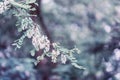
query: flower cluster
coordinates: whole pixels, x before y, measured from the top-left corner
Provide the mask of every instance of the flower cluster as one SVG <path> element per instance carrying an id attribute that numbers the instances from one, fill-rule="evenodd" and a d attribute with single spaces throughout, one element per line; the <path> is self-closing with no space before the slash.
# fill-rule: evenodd
<path id="1" fill-rule="evenodd" d="M 35 56 L 35 51 L 41 50 L 44 52 L 39 56 L 37 56 L 37 61 L 36 59 L 35 65 L 37 65 L 40 61 L 44 59 L 45 56 L 50 57 L 52 62 L 55 63 L 59 60 L 61 61 L 61 63 L 65 64 L 67 61 L 68 59 L 74 67 L 81 69 L 86 69 L 84 68 L 78 64 L 77 65 L 77 60 L 74 56 L 73 54 L 75 53 L 79 53 L 79 50 L 76 48 L 74 48 L 70 50 L 66 48 L 64 48 L 60 46 L 56 43 L 51 43 L 47 37 L 48 36 L 43 35 L 41 31 L 40 30 L 40 26 L 32 20 L 31 16 L 37 16 L 35 15 L 30 15 L 29 12 L 31 10 L 35 11 L 35 8 L 30 8 L 32 7 L 28 4 L 34 3 L 37 1 L 35 0 L 27 0 L 20 2 L 16 2 L 13 0 L 3 0 L 3 2 L 0 2 L 0 14 L 1 14 L 5 11 L 9 9 L 11 6 L 11 4 L 14 8 L 15 6 L 15 8 L 13 12 L 14 16 L 16 16 L 18 19 L 16 26 L 21 26 L 18 29 L 19 32 L 24 32 L 24 36 L 23 34 L 18 40 L 14 41 L 13 46 L 16 46 L 15 50 L 16 49 L 21 48 L 21 47 L 23 43 L 23 41 L 26 37 L 31 39 L 32 41 L 32 43 L 34 47 L 35 48 L 30 51 L 31 52 L 31 56 Z M 38 5 L 37 2 L 36 5 Z"/>
<path id="2" fill-rule="evenodd" d="M 35 23 L 34 24 L 33 23 L 34 27 L 30 27 L 26 32 L 27 37 L 32 39 L 32 43 L 36 50 L 38 51 L 40 49 L 44 49 L 44 51 L 48 52 L 50 48 L 50 42 L 46 36 L 42 35 L 41 34 L 39 30 L 39 25 Z"/>
<path id="3" fill-rule="evenodd" d="M 41 34 L 39 29 L 39 25 L 35 23 L 31 23 L 34 25 L 32 26 L 31 26 L 28 24 L 27 24 L 23 27 L 21 28 L 24 30 L 26 30 L 26 35 L 27 37 L 32 39 L 32 43 L 36 50 L 38 51 L 40 49 L 44 50 L 44 52 L 49 52 L 50 50 L 50 45 L 54 46 L 53 47 L 52 51 L 50 55 L 52 56 L 50 56 L 51 58 L 53 63 L 56 63 L 57 61 L 58 56 L 60 55 L 61 57 L 61 62 L 65 64 L 67 60 L 67 58 L 65 54 L 62 54 L 60 50 L 55 48 L 58 46 L 56 43 L 50 44 L 50 42 L 47 37 Z M 27 19 L 26 17 L 25 22 Z M 38 59 L 39 61 L 40 56 Z"/>
<path id="4" fill-rule="evenodd" d="M 64 65 L 66 63 L 67 59 L 66 55 L 62 54 L 61 55 L 61 61 Z"/>
<path id="5" fill-rule="evenodd" d="M 53 63 L 56 63 L 57 61 L 58 56 L 60 55 L 62 57 L 60 59 L 63 64 L 65 64 L 67 60 L 67 56 L 66 55 L 61 53 L 60 50 L 57 50 L 53 49 L 51 53 L 51 58 Z"/>
<path id="6" fill-rule="evenodd" d="M 1 14 L 5 11 L 9 9 L 10 5 L 9 5 L 11 0 L 5 0 L 2 2 L 0 2 L 0 14 Z"/>
<path id="7" fill-rule="evenodd" d="M 59 59 L 61 63 L 65 64 L 67 61 L 68 60 L 70 61 L 72 65 L 80 69 L 84 69 L 82 67 L 77 64 L 77 60 L 76 59 L 73 55 L 75 53 L 79 53 L 79 50 L 76 48 L 74 48 L 70 50 L 66 48 L 64 48 L 60 46 L 58 45 L 60 44 L 55 43 L 51 43 L 47 37 L 48 36 L 43 35 L 41 31 L 40 30 L 40 26 L 36 23 L 29 17 L 20 17 L 20 22 L 21 20 L 20 25 L 21 26 L 20 29 L 21 31 L 25 32 L 24 36 L 19 39 L 16 41 L 15 42 L 13 45 L 16 45 L 19 49 L 22 44 L 24 38 L 26 37 L 31 39 L 32 41 L 32 43 L 34 47 L 35 48 L 30 51 L 31 55 L 31 56 L 35 56 L 35 51 L 41 50 L 44 52 L 39 56 L 37 56 L 37 60 L 34 62 L 36 66 L 41 60 L 43 60 L 45 56 L 49 57 L 51 58 L 51 62 L 55 63 L 59 61 Z"/>
<path id="8" fill-rule="evenodd" d="M 46 56 L 50 57 L 52 62 L 55 63 L 60 59 L 61 63 L 65 64 L 68 59 L 71 61 L 74 61 L 71 59 L 76 59 L 72 57 L 74 56 L 71 57 L 73 58 L 68 58 L 72 56 L 69 56 L 70 53 L 75 53 L 73 52 L 78 51 L 76 48 L 71 50 L 66 49 L 59 46 L 59 44 L 55 43 L 50 43 L 50 42 L 47 37 L 48 36 L 46 36 L 41 33 L 39 28 L 41 27 L 36 23 L 34 22 L 33 21 L 30 17 L 27 17 L 23 19 L 21 21 L 21 30 L 24 31 L 25 31 L 27 37 L 31 39 L 32 41 L 33 47 L 34 45 L 35 50 L 31 50 L 31 55 L 34 56 L 35 52 L 36 51 L 40 50 L 40 49 L 44 51 L 42 55 L 37 57 L 37 60 L 35 64 L 39 63 L 40 60 L 43 60 L 44 56 Z M 50 51 L 50 46 L 52 46 L 51 50 Z"/>
<path id="9" fill-rule="evenodd" d="M 57 50 L 52 50 L 51 57 L 53 63 L 56 63 L 57 62 L 57 58 L 60 54 L 61 53 Z"/>
<path id="10" fill-rule="evenodd" d="M 49 53 L 51 53 L 50 56 L 53 63 L 56 63 L 58 59 L 59 54 L 61 57 L 61 62 L 65 64 L 67 60 L 67 56 L 64 54 L 62 54 L 60 50 L 56 48 L 58 45 L 59 44 L 54 43 L 50 44 L 50 42 L 46 36 L 42 35 L 42 33 L 40 33 L 39 26 L 38 24 L 34 23 L 32 23 L 32 26 L 28 24 L 25 24 L 24 27 L 21 28 L 24 30 L 26 30 L 26 35 L 27 37 L 32 39 L 32 43 L 36 50 L 37 51 L 40 49 L 44 50 L 44 52 L 48 52 L 50 51 L 50 45 L 54 46 L 53 47 L 52 52 Z M 39 56 L 38 61 L 38 63 L 40 59 L 41 61 L 41 57 L 42 57 L 44 56 Z M 31 19 L 29 18 L 25 18 L 25 22 L 27 19 Z M 42 53 L 44 54 L 46 53 Z"/>

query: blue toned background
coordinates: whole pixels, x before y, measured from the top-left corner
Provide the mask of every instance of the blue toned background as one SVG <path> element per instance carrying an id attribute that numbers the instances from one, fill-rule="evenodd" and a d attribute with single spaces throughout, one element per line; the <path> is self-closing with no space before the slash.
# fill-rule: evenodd
<path id="1" fill-rule="evenodd" d="M 17 20 L 12 14 L 11 16 L 8 10 L 4 14 L 0 14 L 0 80 L 120 80 L 120 1 L 118 0 L 37 0 L 41 3 L 39 8 L 41 9 L 40 16 L 38 16 L 43 18 L 40 20 L 41 24 L 40 26 L 43 28 L 43 32 L 47 34 L 51 40 L 55 42 L 59 42 L 61 45 L 70 49 L 76 46 L 80 49 L 81 53 L 79 55 L 75 55 L 78 60 L 79 65 L 81 65 L 87 69 L 85 70 L 80 70 L 72 66 L 69 62 L 67 64 L 55 63 L 57 64 L 52 63 L 50 59 L 46 58 L 42 61 L 36 66 L 33 63 L 35 58 L 37 57 L 32 57 L 29 52 L 32 47 L 33 47 L 31 44 L 31 40 L 30 40 L 26 38 L 22 47 L 22 48 L 15 51 L 13 46 L 11 44 L 23 34 L 19 33 L 15 24 Z M 37 54 L 35 55 L 40 55 L 40 51 L 35 53 Z"/>

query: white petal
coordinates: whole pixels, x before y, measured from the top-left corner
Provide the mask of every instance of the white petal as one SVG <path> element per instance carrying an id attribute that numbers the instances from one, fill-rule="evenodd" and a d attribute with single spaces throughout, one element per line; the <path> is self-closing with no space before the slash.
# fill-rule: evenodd
<path id="1" fill-rule="evenodd" d="M 66 55 L 61 54 L 61 61 L 64 65 L 65 64 L 67 60 Z"/>

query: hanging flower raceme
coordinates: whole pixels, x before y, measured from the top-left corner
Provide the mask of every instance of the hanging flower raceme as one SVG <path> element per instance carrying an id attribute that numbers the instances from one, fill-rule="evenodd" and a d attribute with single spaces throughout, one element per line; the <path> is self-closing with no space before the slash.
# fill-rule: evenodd
<path id="1" fill-rule="evenodd" d="M 56 63 L 57 62 L 57 58 L 60 53 L 58 50 L 52 50 L 51 57 L 53 63 Z"/>
<path id="2" fill-rule="evenodd" d="M 66 63 L 67 59 L 66 55 L 62 54 L 61 55 L 61 61 L 64 65 Z"/>
<path id="3" fill-rule="evenodd" d="M 48 52 L 50 49 L 50 42 L 47 37 L 47 36 L 42 35 L 39 30 L 38 27 L 40 26 L 38 24 L 34 23 L 34 27 L 30 27 L 29 29 L 29 27 L 25 29 L 27 29 L 26 34 L 28 38 L 32 38 L 32 43 L 36 50 L 43 49 L 46 51 L 44 52 Z"/>
<path id="4" fill-rule="evenodd" d="M 33 35 L 34 34 L 33 29 L 30 29 L 26 31 L 26 36 L 29 38 L 31 38 Z"/>

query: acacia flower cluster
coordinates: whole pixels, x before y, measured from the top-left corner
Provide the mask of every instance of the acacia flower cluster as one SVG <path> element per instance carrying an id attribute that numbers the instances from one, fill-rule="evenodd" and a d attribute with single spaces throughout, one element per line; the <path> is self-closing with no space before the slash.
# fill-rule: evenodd
<path id="1" fill-rule="evenodd" d="M 33 22 L 32 19 L 28 18 L 24 18 L 26 19 L 23 19 L 21 24 L 25 24 L 23 25 L 22 26 L 22 30 L 26 30 L 26 35 L 27 37 L 32 39 L 32 43 L 36 50 L 38 51 L 40 49 L 44 49 L 47 53 L 49 51 L 50 47 L 50 42 L 47 37 L 48 36 L 45 36 L 40 33 L 39 26 L 38 24 Z M 28 21 L 30 22 L 25 22 Z"/>
<path id="2" fill-rule="evenodd" d="M 57 62 L 57 58 L 60 54 L 61 53 L 57 50 L 52 50 L 51 57 L 53 63 L 56 63 Z"/>
<path id="3" fill-rule="evenodd" d="M 50 42 L 47 37 L 48 36 L 42 35 L 42 34 L 39 29 L 39 25 L 38 24 L 33 22 L 32 19 L 28 18 L 24 18 L 26 19 L 23 19 L 21 24 L 23 24 L 24 22 L 24 25 L 22 25 L 22 30 L 26 30 L 26 35 L 27 37 L 32 39 L 32 43 L 36 50 L 37 51 L 41 49 L 42 50 L 44 50 L 44 52 L 49 52 L 51 53 L 50 56 L 53 63 L 56 63 L 58 59 L 57 59 L 59 55 L 62 57 L 60 58 L 62 63 L 64 63 L 65 64 L 67 60 L 67 58 L 65 54 L 62 54 L 60 50 L 58 49 L 56 49 L 57 44 L 56 43 L 52 43 L 52 44 Z M 50 52 L 50 44 L 51 45 L 53 46 L 52 52 Z M 29 21 L 29 23 L 25 23 L 26 22 L 24 21 Z"/>
<path id="4" fill-rule="evenodd" d="M 77 53 L 78 53 L 78 49 L 76 48 L 70 50 L 59 46 L 57 43 L 51 43 L 47 37 L 48 36 L 43 35 L 41 31 L 40 30 L 40 26 L 32 20 L 30 16 L 17 16 L 19 11 L 19 14 L 28 15 L 30 15 L 28 11 L 26 11 L 30 9 L 29 3 L 34 3 L 37 1 L 35 0 L 26 0 L 25 3 L 26 4 L 21 4 L 17 2 L 16 2 L 13 0 L 5 0 L 2 2 L 0 2 L 0 14 L 4 12 L 5 11 L 10 8 L 11 5 L 16 6 L 17 10 L 15 11 L 13 11 L 13 13 L 18 19 L 18 24 L 15 24 L 21 27 L 17 30 L 20 31 L 22 31 L 26 33 L 19 39 L 15 41 L 14 41 L 13 45 L 14 45 L 18 48 L 20 48 L 22 46 L 24 38 L 26 37 L 31 39 L 32 40 L 32 44 L 36 48 L 30 51 L 34 53 L 33 54 L 31 53 L 32 56 L 34 56 L 35 51 L 42 50 L 43 50 L 43 51 L 42 55 L 37 57 L 37 59 L 36 63 L 37 63 L 41 60 L 46 56 L 50 57 L 53 63 L 56 63 L 60 56 L 60 59 L 61 63 L 65 64 L 68 59 L 72 64 L 74 66 L 78 68 L 83 69 L 82 67 L 77 64 L 77 62 L 76 58 L 72 55 L 70 54 Z M 52 49 L 51 47 L 52 45 Z"/>
<path id="5" fill-rule="evenodd" d="M 0 2 L 0 14 L 2 14 L 2 13 L 10 8 L 10 1 L 12 0 L 5 0 L 2 2 Z"/>
<path id="6" fill-rule="evenodd" d="M 53 49 L 51 54 L 51 58 L 53 63 L 56 63 L 57 61 L 58 56 L 60 55 L 60 57 L 61 63 L 65 64 L 67 60 L 67 56 L 64 54 L 60 54 L 62 53 L 58 50 Z"/>
<path id="7" fill-rule="evenodd" d="M 66 63 L 67 59 L 66 55 L 62 54 L 61 55 L 61 61 L 64 65 Z"/>
<path id="8" fill-rule="evenodd" d="M 51 45 L 49 40 L 48 40 L 47 36 L 42 35 L 39 30 L 39 25 L 35 23 L 33 23 L 34 25 L 34 27 L 28 27 L 30 28 L 26 31 L 26 35 L 27 37 L 32 39 L 32 43 L 36 50 L 39 51 L 37 50 L 42 49 L 43 50 L 44 48 L 44 52 L 49 52 L 50 48 L 50 44 Z M 55 63 L 57 62 L 57 59 L 60 54 L 61 56 L 61 62 L 65 64 L 67 60 L 67 59 L 66 55 L 62 54 L 61 54 L 60 50 L 56 50 L 55 47 L 57 46 L 54 46 L 58 44 L 53 43 L 52 46 L 53 44 L 53 49 L 50 55 L 51 55 L 52 62 Z"/>

